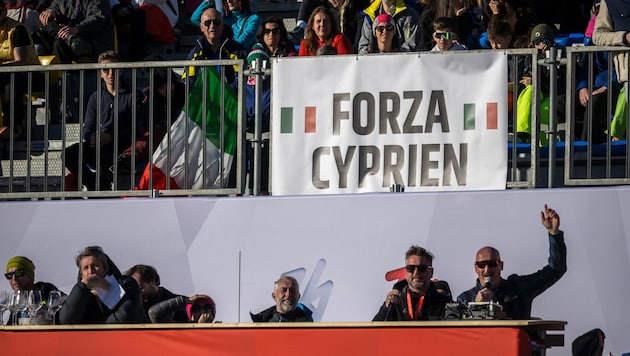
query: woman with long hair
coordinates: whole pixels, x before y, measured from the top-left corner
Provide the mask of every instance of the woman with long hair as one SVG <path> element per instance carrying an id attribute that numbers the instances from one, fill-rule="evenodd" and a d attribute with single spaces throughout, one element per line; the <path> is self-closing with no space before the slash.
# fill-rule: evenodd
<path id="1" fill-rule="evenodd" d="M 320 6 L 315 9 L 311 15 L 307 24 L 305 38 L 301 41 L 299 53 L 300 56 L 312 56 L 316 55 L 317 49 L 324 45 L 329 45 L 337 49 L 337 54 L 350 54 L 354 53 L 350 40 L 340 32 L 339 24 L 332 10 L 328 7 Z"/>

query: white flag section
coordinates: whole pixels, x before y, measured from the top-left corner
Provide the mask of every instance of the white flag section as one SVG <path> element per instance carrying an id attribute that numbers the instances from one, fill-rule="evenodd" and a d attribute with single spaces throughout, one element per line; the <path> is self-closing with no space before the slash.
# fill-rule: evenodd
<path id="1" fill-rule="evenodd" d="M 227 184 L 233 156 L 225 154 L 208 139 L 199 125 L 187 117 L 186 113 L 182 112 L 170 129 L 171 134 L 169 146 L 166 135 L 154 154 L 154 166 L 162 172 L 167 172 L 169 168 L 168 161 L 170 155 L 170 177 L 178 186 L 171 186 L 172 189 L 188 188 L 193 189 L 223 188 L 221 181 Z M 223 170 L 221 166 L 221 155 L 223 155 Z M 204 162 L 204 145 L 205 143 L 205 165 Z"/>
<path id="2" fill-rule="evenodd" d="M 238 114 L 238 101 L 235 92 L 224 85 L 217 71 L 210 67 L 205 67 L 196 81 L 188 97 L 188 110 L 182 111 L 175 123 L 171 125 L 169 134 L 164 137 L 154 154 L 152 164 L 147 165 L 137 189 L 166 189 L 168 176 L 171 189 L 213 189 L 226 187 L 236 146 Z M 224 125 L 221 124 L 221 110 L 224 110 Z M 221 89 L 225 88 L 223 97 Z M 150 178 L 152 172 L 152 182 Z"/>
<path id="3" fill-rule="evenodd" d="M 507 59 L 505 53 L 495 52 L 480 53 L 446 52 L 442 53 L 365 56 L 335 56 L 300 58 L 282 58 L 275 60 L 273 80 L 273 109 L 272 190 L 274 195 L 355 193 L 388 191 L 391 184 L 400 184 L 408 191 L 505 189 L 507 169 Z"/>

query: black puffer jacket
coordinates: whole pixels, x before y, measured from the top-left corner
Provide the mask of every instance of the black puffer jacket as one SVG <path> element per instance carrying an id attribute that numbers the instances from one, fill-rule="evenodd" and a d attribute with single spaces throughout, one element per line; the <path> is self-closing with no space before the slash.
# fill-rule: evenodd
<path id="1" fill-rule="evenodd" d="M 444 287 L 442 292 L 437 289 L 435 283 L 431 281 L 422 306 L 419 320 L 443 320 L 445 307 L 446 303 L 452 302 L 450 295 L 450 289 L 445 281 L 439 281 Z M 411 321 L 408 314 L 406 297 L 408 289 L 407 281 L 400 281 L 393 288 L 401 291 L 398 303 L 391 303 L 388 309 L 384 302 L 372 321 Z"/>
<path id="2" fill-rule="evenodd" d="M 144 313 L 140 290 L 137 283 L 133 278 L 122 275 L 117 267 L 108 256 L 109 274 L 114 276 L 125 291 L 125 294 L 112 310 L 102 303 L 81 280 L 81 276 L 79 271 L 78 281 L 75 285 L 65 301 L 59 313 L 59 320 L 61 324 L 123 324 L 140 323 L 143 321 Z"/>

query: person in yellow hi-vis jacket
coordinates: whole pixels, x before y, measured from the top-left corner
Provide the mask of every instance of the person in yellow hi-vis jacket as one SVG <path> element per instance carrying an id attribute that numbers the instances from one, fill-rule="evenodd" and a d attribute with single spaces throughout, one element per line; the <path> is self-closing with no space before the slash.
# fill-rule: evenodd
<path id="1" fill-rule="evenodd" d="M 517 100 L 517 125 L 516 130 L 519 141 L 524 142 L 530 142 L 531 129 L 532 93 L 534 88 L 532 86 L 532 65 L 538 65 L 528 59 L 522 79 L 518 82 L 526 87 L 520 93 Z M 530 37 L 530 45 L 538 50 L 538 57 L 548 58 L 549 54 L 549 50 L 554 46 L 559 52 L 563 52 L 557 43 L 555 42 L 552 28 L 548 25 L 544 24 L 539 24 L 532 29 Z M 539 113 L 540 123 L 548 126 L 550 114 L 549 110 L 550 106 L 550 71 L 548 66 L 540 66 L 542 73 L 539 83 L 540 107 Z M 565 72 L 563 68 L 559 66 L 557 72 L 557 83 L 564 83 Z M 541 132 L 539 145 L 548 145 L 548 137 L 546 132 Z M 564 93 L 564 85 L 557 85 L 558 90 L 556 94 L 560 95 Z M 555 107 L 560 108 L 560 104 Z"/>

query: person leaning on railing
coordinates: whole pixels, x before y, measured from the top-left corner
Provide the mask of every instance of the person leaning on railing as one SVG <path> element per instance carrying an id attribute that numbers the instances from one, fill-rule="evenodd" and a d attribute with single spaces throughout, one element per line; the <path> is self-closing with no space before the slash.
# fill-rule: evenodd
<path id="1" fill-rule="evenodd" d="M 115 155 L 116 157 L 131 144 L 133 129 L 133 115 L 136 114 L 136 121 L 137 131 L 140 136 L 146 129 L 146 111 L 142 109 L 143 94 L 139 91 L 132 91 L 120 77 L 120 70 L 110 68 L 101 70 L 101 90 L 95 92 L 91 95 L 87 105 L 83 130 L 84 141 L 70 146 L 64 151 L 65 159 L 65 164 L 73 177 L 77 177 L 81 166 L 82 172 L 82 181 L 76 183 L 83 184 L 89 190 L 95 190 L 98 183 L 99 190 L 110 190 L 114 178 L 109 169 L 113 164 Z M 113 51 L 107 51 L 99 55 L 98 62 L 102 64 L 120 61 L 120 57 Z M 67 184 L 66 189 L 73 190 L 77 188 L 73 183 L 73 178 L 66 179 Z M 100 149 L 100 162 L 97 162 L 97 153 Z M 97 182 L 97 169 L 100 165 L 100 170 Z M 117 136 L 117 148 L 113 145 Z M 81 146 L 84 150 L 81 156 L 80 151 Z M 112 109 L 117 108 L 117 113 Z M 99 120 L 100 115 L 100 126 L 98 126 Z M 114 125 L 117 120 L 118 126 Z"/>
<path id="2" fill-rule="evenodd" d="M 218 60 L 223 59 L 228 60 L 242 58 L 246 55 L 245 49 L 237 42 L 233 40 L 231 30 L 224 22 L 221 13 L 213 8 L 209 8 L 201 14 L 201 19 L 200 30 L 204 34 L 196 39 L 196 44 L 187 57 L 188 60 Z M 233 67 L 229 66 L 224 66 L 219 69 L 224 71 L 224 76 L 226 83 L 235 86 L 237 82 L 237 76 Z M 184 76 L 185 81 L 189 86 L 193 85 L 200 71 L 199 67 L 190 66 Z"/>

